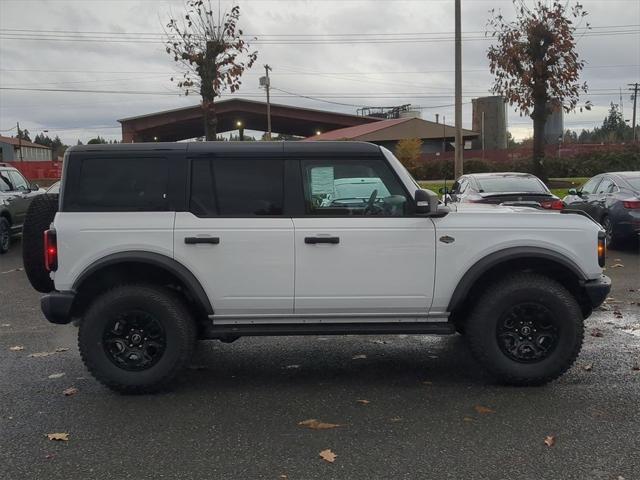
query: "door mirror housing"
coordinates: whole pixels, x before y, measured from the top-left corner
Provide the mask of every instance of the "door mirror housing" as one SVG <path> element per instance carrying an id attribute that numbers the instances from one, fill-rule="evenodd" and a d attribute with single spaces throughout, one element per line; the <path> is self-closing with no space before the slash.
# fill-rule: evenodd
<path id="1" fill-rule="evenodd" d="M 439 205 L 439 201 L 437 195 L 430 191 L 421 189 L 415 191 L 416 210 L 416 214 L 434 217 L 438 217 L 446 215 L 449 211 L 449 208 L 443 205 Z"/>
<path id="2" fill-rule="evenodd" d="M 32 191 L 36 191 L 40 189 L 39 185 L 36 183 L 32 183 L 30 186 L 30 190 Z"/>
<path id="3" fill-rule="evenodd" d="M 572 188 L 568 190 L 568 195 L 579 195 L 578 190 L 574 188 Z"/>

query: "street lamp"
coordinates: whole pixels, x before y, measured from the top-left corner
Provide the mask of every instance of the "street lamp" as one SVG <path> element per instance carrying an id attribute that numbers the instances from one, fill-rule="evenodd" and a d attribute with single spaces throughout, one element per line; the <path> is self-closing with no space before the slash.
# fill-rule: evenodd
<path id="1" fill-rule="evenodd" d="M 239 139 L 240 141 L 244 141 L 244 129 L 242 121 L 238 120 L 237 122 L 236 120 L 236 125 L 239 131 Z"/>

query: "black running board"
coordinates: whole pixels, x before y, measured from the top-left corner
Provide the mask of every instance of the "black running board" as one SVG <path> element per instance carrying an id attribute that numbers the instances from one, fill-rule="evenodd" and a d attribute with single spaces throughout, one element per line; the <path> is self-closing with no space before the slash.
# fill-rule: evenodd
<path id="1" fill-rule="evenodd" d="M 297 324 L 244 325 L 231 325 L 209 326 L 204 329 L 203 334 L 204 339 L 222 339 L 230 337 L 253 336 L 276 336 L 299 335 L 346 335 L 387 334 L 432 334 L 445 335 L 455 333 L 455 327 L 451 322 L 397 323 L 331 323 Z"/>

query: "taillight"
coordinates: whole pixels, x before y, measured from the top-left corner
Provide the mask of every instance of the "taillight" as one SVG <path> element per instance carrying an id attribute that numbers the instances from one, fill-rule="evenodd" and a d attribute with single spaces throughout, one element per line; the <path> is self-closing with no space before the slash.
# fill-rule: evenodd
<path id="1" fill-rule="evenodd" d="M 561 210 L 563 209 L 565 205 L 564 205 L 563 201 L 558 199 L 558 200 L 543 201 L 539 204 L 543 207 L 541 208 L 556 210 Z"/>
<path id="2" fill-rule="evenodd" d="M 599 266 L 603 267 L 605 266 L 606 252 L 606 236 L 604 232 L 600 231 L 598 234 L 598 245 L 597 243 L 598 262 Z"/>
<path id="3" fill-rule="evenodd" d="M 640 199 L 632 198 L 627 200 L 623 201 L 623 204 L 624 208 L 631 209 L 640 209 Z"/>
<path id="4" fill-rule="evenodd" d="M 51 229 L 44 231 L 44 265 L 46 270 L 50 272 L 57 270 L 58 262 L 58 256 L 57 243 L 56 230 Z"/>

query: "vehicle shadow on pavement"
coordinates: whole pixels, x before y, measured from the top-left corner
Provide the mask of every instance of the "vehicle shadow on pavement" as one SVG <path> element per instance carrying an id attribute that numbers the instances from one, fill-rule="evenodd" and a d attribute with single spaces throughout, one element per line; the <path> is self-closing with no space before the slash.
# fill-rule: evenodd
<path id="1" fill-rule="evenodd" d="M 189 370 L 182 381 L 176 386 L 176 391 L 199 389 L 206 385 L 216 389 L 237 389 L 243 385 L 271 387 L 282 387 L 290 384 L 303 385 L 331 384 L 370 387 L 397 385 L 420 385 L 425 382 L 435 384 L 486 384 L 488 379 L 471 356 L 461 335 L 455 335 L 450 337 L 390 336 L 372 338 L 360 336 L 334 337 L 300 337 L 239 339 L 235 344 L 224 344 L 217 342 L 205 342 L 200 345 Z"/>

